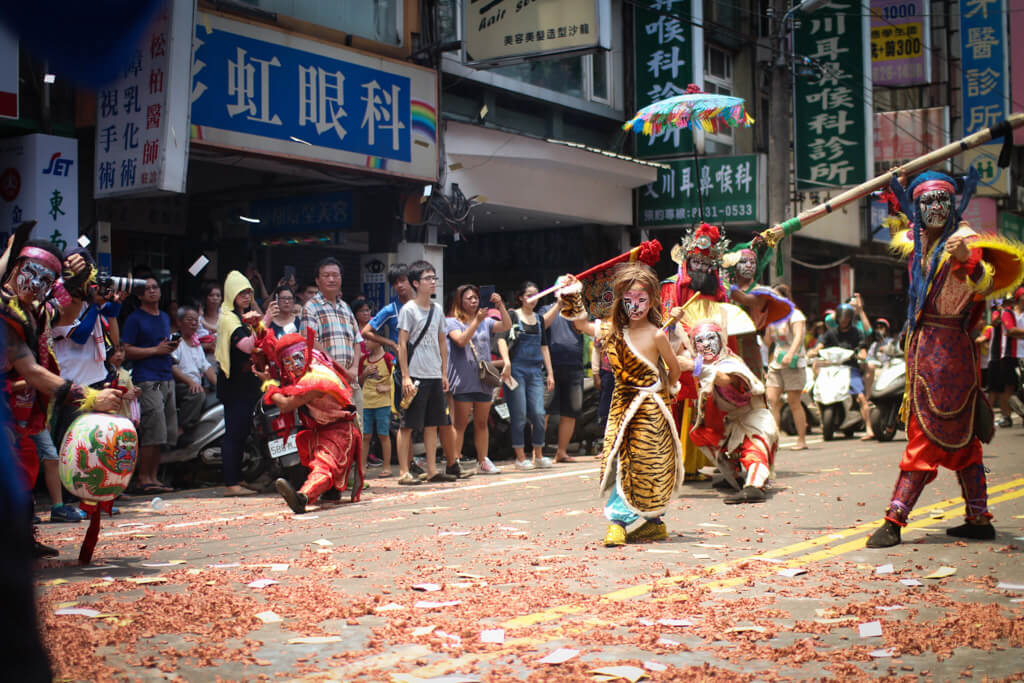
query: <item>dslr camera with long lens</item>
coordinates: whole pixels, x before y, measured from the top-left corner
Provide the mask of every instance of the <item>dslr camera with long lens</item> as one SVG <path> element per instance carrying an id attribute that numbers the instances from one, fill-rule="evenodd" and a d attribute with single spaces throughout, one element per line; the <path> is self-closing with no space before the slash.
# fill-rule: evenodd
<path id="1" fill-rule="evenodd" d="M 101 274 L 96 277 L 96 286 L 101 294 L 105 294 L 113 292 L 130 291 L 136 288 L 145 287 L 146 280 L 122 276 L 114 276 Z"/>

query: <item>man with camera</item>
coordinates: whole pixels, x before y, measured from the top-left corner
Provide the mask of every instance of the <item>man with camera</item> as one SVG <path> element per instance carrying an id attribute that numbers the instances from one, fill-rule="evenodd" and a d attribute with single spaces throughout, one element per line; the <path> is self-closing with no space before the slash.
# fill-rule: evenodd
<path id="1" fill-rule="evenodd" d="M 143 391 L 140 398 L 141 420 L 139 427 L 139 456 L 136 471 L 136 479 L 132 492 L 149 495 L 173 491 L 157 479 L 161 448 L 165 445 L 174 445 L 178 437 L 178 429 L 172 354 L 180 342 L 180 334 L 172 335 L 169 315 L 159 309 L 161 290 L 157 279 L 148 277 L 141 295 L 139 308 L 131 313 L 125 321 L 122 338 L 126 346 L 126 357 L 133 361 L 132 380 Z"/>
<path id="2" fill-rule="evenodd" d="M 117 317 L 127 292 L 117 291 L 104 279 L 88 276 L 80 285 L 66 287 L 69 299 L 61 309 L 51 332 L 52 345 L 63 378 L 80 385 L 101 389 L 108 385 L 111 373 L 106 362 L 108 351 L 116 345 L 118 337 Z M 62 504 L 62 487 L 59 478 L 57 452 L 53 447 L 41 450 L 46 486 L 51 498 L 51 521 L 76 522 L 86 516 L 71 506 Z M 55 407 L 57 415 L 51 435 L 54 444 L 61 444 L 65 432 L 81 411 L 75 406 L 64 405 Z M 85 261 L 87 269 L 95 273 L 96 263 L 85 248 L 75 247 L 65 251 L 65 260 L 77 254 Z"/>

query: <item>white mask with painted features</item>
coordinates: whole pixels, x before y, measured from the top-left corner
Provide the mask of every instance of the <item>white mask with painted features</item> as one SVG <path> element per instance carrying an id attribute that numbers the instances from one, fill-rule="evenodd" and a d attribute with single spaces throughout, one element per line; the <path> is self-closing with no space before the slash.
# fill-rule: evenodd
<path id="1" fill-rule="evenodd" d="M 704 329 L 698 331 L 694 338 L 694 346 L 697 353 L 701 354 L 706 362 L 715 360 L 721 352 L 721 339 L 718 333 L 712 329 Z"/>
<path id="2" fill-rule="evenodd" d="M 646 290 L 641 287 L 637 288 L 633 288 L 623 293 L 622 305 L 625 312 L 630 320 L 640 320 L 646 316 L 650 307 L 650 297 Z"/>
<path id="3" fill-rule="evenodd" d="M 26 260 L 21 265 L 16 280 L 16 285 L 20 294 L 30 294 L 34 300 L 42 301 L 50 290 L 57 279 L 57 274 L 53 271 L 40 263 L 30 260 Z"/>
<path id="4" fill-rule="evenodd" d="M 755 276 L 757 271 L 757 258 L 753 251 L 744 250 L 736 266 L 736 272 L 739 277 L 746 281 L 752 280 Z"/>
<path id="5" fill-rule="evenodd" d="M 921 194 L 917 200 L 922 223 L 927 228 L 943 228 L 947 223 L 952 210 L 952 198 L 950 194 L 942 190 L 931 190 Z"/>

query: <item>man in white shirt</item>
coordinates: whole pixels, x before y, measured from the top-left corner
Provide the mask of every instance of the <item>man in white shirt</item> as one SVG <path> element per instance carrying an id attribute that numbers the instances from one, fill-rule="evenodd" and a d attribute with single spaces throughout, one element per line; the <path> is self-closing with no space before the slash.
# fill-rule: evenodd
<path id="1" fill-rule="evenodd" d="M 178 307 L 177 315 L 181 341 L 171 355 L 174 361 L 172 371 L 176 384 L 176 394 L 179 416 L 179 425 L 183 433 L 194 427 L 200 420 L 206 396 L 202 381 L 204 377 L 209 381 L 209 391 L 216 387 L 216 373 L 206 356 L 197 336 L 199 325 L 199 315 L 196 309 L 188 306 Z"/>

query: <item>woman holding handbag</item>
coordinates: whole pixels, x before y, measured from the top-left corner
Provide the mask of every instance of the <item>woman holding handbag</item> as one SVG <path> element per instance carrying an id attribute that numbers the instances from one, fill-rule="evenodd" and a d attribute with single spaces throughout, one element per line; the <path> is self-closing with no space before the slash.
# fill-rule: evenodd
<path id="1" fill-rule="evenodd" d="M 488 418 L 494 391 L 508 375 L 509 362 L 506 351 L 502 354 L 506 371 L 499 373 L 490 361 L 490 336 L 503 333 L 511 327 L 511 319 L 499 294 L 491 293 L 490 305 L 501 313 L 501 321 L 488 317 L 488 308 L 480 306 L 478 286 L 466 283 L 456 289 L 452 302 L 451 316 L 446 318 L 446 331 L 449 341 L 449 383 L 452 396 L 454 425 L 456 437 L 456 453 L 461 454 L 466 429 L 472 414 L 474 429 L 474 440 L 479 474 L 497 474 L 501 471 L 488 459 Z"/>

